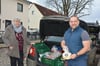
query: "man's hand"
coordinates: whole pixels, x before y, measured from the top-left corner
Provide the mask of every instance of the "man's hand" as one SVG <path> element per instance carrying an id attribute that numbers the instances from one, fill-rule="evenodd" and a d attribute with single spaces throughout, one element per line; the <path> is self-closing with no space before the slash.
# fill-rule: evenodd
<path id="1" fill-rule="evenodd" d="M 61 44 L 62 49 L 66 49 L 65 41 L 63 40 L 62 39 Z"/>
<path id="2" fill-rule="evenodd" d="M 77 54 L 71 54 L 71 59 L 75 59 L 77 56 Z"/>

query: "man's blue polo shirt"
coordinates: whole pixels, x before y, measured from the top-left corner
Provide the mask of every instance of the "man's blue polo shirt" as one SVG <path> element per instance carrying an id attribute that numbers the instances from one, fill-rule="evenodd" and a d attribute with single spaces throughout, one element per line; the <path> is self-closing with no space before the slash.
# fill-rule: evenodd
<path id="1" fill-rule="evenodd" d="M 79 26 L 72 31 L 72 29 L 70 28 L 65 32 L 64 37 L 65 42 L 68 47 L 69 51 L 73 54 L 75 53 L 75 54 L 83 48 L 83 46 L 82 41 L 89 40 L 90 40 L 88 33 L 83 29 Z M 87 54 L 83 54 L 85 55 L 82 55 L 76 58 L 77 59 L 87 59 Z"/>

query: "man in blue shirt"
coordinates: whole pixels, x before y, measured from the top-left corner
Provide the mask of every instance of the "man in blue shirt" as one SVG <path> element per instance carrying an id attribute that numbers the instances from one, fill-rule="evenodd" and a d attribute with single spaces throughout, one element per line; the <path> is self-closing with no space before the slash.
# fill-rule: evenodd
<path id="1" fill-rule="evenodd" d="M 82 28 L 79 26 L 79 22 L 80 24 L 78 17 L 76 16 L 72 16 L 69 21 L 70 28 L 66 31 L 64 35 L 64 39 L 61 43 L 61 45 L 63 49 L 67 47 L 66 46 L 68 47 L 69 51 L 70 53 L 71 51 L 71 54 L 70 59 L 66 62 L 68 62 L 68 66 L 87 66 L 87 53 L 90 49 L 90 39 L 87 31 L 86 31 Z"/>

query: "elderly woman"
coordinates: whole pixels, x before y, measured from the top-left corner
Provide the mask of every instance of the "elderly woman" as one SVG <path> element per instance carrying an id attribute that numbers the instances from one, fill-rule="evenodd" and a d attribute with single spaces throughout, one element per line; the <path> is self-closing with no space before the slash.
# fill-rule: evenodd
<path id="1" fill-rule="evenodd" d="M 23 61 L 26 57 L 27 55 L 27 44 L 29 44 L 29 40 L 27 38 L 27 34 L 26 29 L 22 26 L 19 18 L 15 18 L 14 20 L 13 18 L 12 24 L 7 27 L 5 31 L 5 33 L 3 37 L 3 41 L 4 39 L 5 44 L 7 44 L 8 48 L 8 54 L 10 58 L 11 66 L 17 66 L 17 62 L 18 64 L 18 66 L 24 66 Z"/>

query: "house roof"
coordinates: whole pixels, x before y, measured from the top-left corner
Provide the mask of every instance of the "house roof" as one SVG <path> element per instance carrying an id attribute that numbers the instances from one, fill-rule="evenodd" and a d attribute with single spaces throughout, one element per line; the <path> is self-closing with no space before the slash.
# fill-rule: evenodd
<path id="1" fill-rule="evenodd" d="M 27 0 L 17 0 L 19 1 L 23 1 L 29 4 L 33 3 Z"/>
<path id="2" fill-rule="evenodd" d="M 42 6 L 35 3 L 34 4 L 39 10 L 43 16 L 56 15 L 62 15 L 52 10 Z"/>

